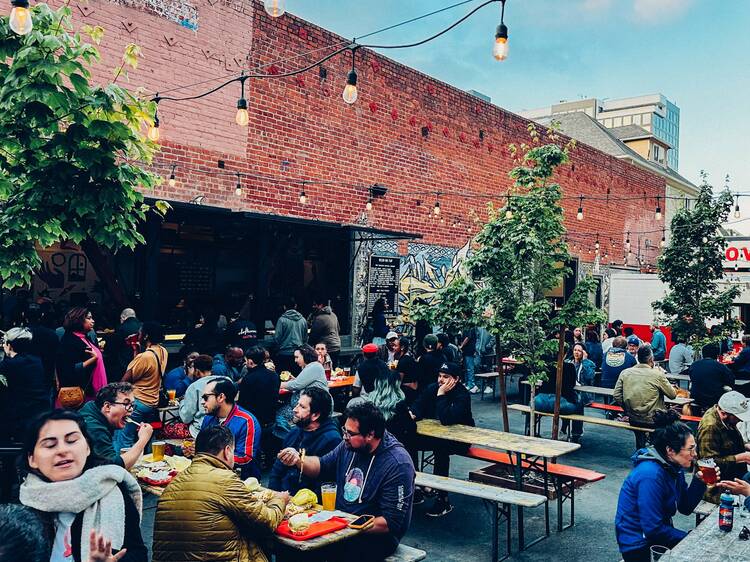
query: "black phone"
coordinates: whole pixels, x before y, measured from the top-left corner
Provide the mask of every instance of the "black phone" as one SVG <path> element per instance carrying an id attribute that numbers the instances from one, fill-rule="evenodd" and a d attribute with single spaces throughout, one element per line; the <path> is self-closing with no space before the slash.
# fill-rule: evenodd
<path id="1" fill-rule="evenodd" d="M 361 515 L 356 519 L 348 524 L 348 527 L 356 529 L 362 529 L 370 525 L 374 519 L 374 516 L 370 515 Z"/>

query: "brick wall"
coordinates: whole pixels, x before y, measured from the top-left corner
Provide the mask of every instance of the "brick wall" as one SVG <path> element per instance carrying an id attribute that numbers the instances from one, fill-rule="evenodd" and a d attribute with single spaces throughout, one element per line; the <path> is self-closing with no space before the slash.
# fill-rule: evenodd
<path id="1" fill-rule="evenodd" d="M 239 87 L 238 83 L 194 103 L 162 102 L 160 109 L 163 150 L 156 165 L 159 172 L 168 173 L 170 163 L 177 163 L 178 186 L 170 189 L 165 182 L 155 195 L 183 202 L 203 193 L 206 204 L 347 223 L 360 220 L 368 196 L 366 186 L 378 182 L 390 188 L 387 197 L 377 200 L 366 221 L 374 227 L 421 233 L 426 243 L 455 247 L 464 245 L 472 212 L 484 217 L 486 201 L 502 202 L 511 182 L 507 175 L 513 164 L 507 145 L 528 141 L 526 120 L 375 53 L 360 48 L 356 55 L 359 78 L 359 101 L 350 107 L 340 97 L 352 59 L 347 52 L 325 63 L 328 75 L 324 82 L 314 69 L 299 77 L 248 81 L 250 127 L 245 131 L 233 122 Z M 141 63 L 125 85 L 163 93 L 174 86 L 206 80 L 205 84 L 173 95 L 195 95 L 221 82 L 218 78 L 236 76 L 242 67 L 270 64 L 323 46 L 346 42 L 339 36 L 290 15 L 275 20 L 266 15 L 260 2 L 216 0 L 185 2 L 164 0 L 107 2 L 72 3 L 76 24 L 102 25 L 107 30 L 101 47 L 103 59 L 95 74 L 98 81 L 109 81 L 127 43 L 136 43 L 144 49 Z M 572 156 L 572 164 L 561 170 L 557 179 L 568 196 L 609 193 L 612 198 L 644 194 L 644 199 L 626 202 L 585 201 L 586 221 L 575 221 L 578 200 L 565 201 L 567 226 L 573 232 L 616 232 L 615 240 L 622 245 L 627 231 L 657 230 L 663 226 L 654 220 L 655 196 L 664 194 L 664 179 L 579 143 Z M 226 170 L 267 177 L 243 180 L 243 197 L 234 196 L 236 177 L 218 173 L 217 160 L 226 161 Z M 330 51 L 324 50 L 275 65 L 279 73 L 294 70 Z M 299 205 L 299 179 L 344 182 L 349 185 L 307 185 L 308 205 Z M 443 221 L 430 215 L 439 190 Z M 489 57 L 485 64 L 503 68 Z M 660 232 L 649 236 L 658 245 Z M 465 197 L 467 193 L 483 195 L 478 198 Z"/>

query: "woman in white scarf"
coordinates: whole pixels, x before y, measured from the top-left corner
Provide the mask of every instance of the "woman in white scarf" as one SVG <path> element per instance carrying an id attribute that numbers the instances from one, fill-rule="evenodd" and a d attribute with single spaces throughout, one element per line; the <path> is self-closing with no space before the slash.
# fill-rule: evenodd
<path id="1" fill-rule="evenodd" d="M 24 470 L 27 474 L 20 488 L 20 502 L 37 510 L 47 523 L 47 538 L 51 550 L 50 562 L 89 562 L 94 561 L 147 562 L 147 551 L 140 534 L 141 491 L 134 477 L 119 466 L 99 463 L 92 455 L 82 419 L 74 411 L 56 410 L 42 415 L 31 424 L 24 448 Z"/>

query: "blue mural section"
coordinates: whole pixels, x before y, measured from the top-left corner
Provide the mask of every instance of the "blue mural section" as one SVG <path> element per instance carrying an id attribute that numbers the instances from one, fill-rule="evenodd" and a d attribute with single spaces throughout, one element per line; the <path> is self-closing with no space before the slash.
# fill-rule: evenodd
<path id="1" fill-rule="evenodd" d="M 164 18 L 177 24 L 194 31 L 198 29 L 198 12 L 197 8 L 188 2 L 181 0 L 112 0 L 113 3 L 141 10 Z"/>

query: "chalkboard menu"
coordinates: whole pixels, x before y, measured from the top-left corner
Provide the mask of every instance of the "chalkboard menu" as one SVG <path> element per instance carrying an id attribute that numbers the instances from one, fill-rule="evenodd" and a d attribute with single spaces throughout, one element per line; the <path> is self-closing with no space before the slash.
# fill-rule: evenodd
<path id="1" fill-rule="evenodd" d="M 374 304 L 380 297 L 384 297 L 387 304 L 386 315 L 390 316 L 398 312 L 398 295 L 400 272 L 400 257 L 392 257 L 376 256 L 374 255 L 370 257 L 368 285 L 368 297 L 367 308 L 368 314 L 372 309 Z"/>
<path id="2" fill-rule="evenodd" d="M 176 263 L 177 274 L 179 291 L 183 294 L 196 295 L 206 295 L 211 293 L 212 289 L 214 273 L 213 266 L 192 262 L 180 262 Z"/>

